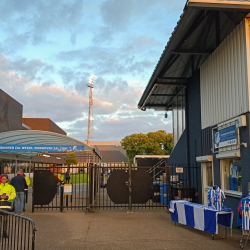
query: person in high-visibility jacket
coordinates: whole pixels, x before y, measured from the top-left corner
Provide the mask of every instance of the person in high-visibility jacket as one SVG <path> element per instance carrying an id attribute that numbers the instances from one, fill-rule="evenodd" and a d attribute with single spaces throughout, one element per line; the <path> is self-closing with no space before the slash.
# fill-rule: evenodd
<path id="1" fill-rule="evenodd" d="M 25 179 L 27 185 L 29 186 L 30 185 L 30 181 L 29 177 L 25 175 L 25 169 L 22 170 L 22 175 Z M 24 210 L 22 211 L 26 211 L 25 208 L 25 203 L 29 202 L 28 201 L 28 188 L 24 190 L 25 194 L 24 205 Z"/>
<path id="2" fill-rule="evenodd" d="M 7 211 L 11 211 L 12 207 L 12 203 L 16 196 L 16 191 L 14 187 L 8 183 L 8 175 L 2 175 L 0 187 L 0 209 Z"/>
<path id="3" fill-rule="evenodd" d="M 64 181 L 64 174 L 60 173 L 57 175 L 60 181 Z"/>
<path id="4" fill-rule="evenodd" d="M 0 210 L 6 211 L 10 212 L 12 209 L 12 203 L 14 200 L 16 196 L 16 191 L 14 187 L 8 183 L 8 175 L 3 175 L 1 176 L 0 193 Z M 7 231 L 7 216 L 2 212 L 3 213 L 0 212 L 1 215 L 2 213 L 3 218 L 3 238 L 8 238 Z"/>
<path id="5" fill-rule="evenodd" d="M 24 177 L 28 186 L 29 186 L 31 182 L 29 177 L 28 176 L 24 174 Z"/>

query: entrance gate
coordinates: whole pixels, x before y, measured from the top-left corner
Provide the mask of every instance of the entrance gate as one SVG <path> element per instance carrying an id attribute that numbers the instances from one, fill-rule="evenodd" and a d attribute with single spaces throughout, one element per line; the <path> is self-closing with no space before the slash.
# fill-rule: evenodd
<path id="1" fill-rule="evenodd" d="M 77 209 L 85 209 L 89 210 L 96 209 L 124 209 L 128 210 L 137 209 L 149 209 L 154 208 L 159 209 L 166 209 L 171 199 L 186 199 L 192 201 L 196 201 L 196 195 L 197 187 L 193 186 L 197 178 L 197 168 L 188 168 L 188 166 L 169 166 L 165 162 L 152 167 L 137 167 L 130 164 L 109 164 L 101 167 L 101 163 L 97 163 L 79 164 L 71 167 L 55 166 L 49 169 L 45 168 L 35 168 L 34 177 L 33 198 L 32 211 L 41 210 L 60 210 L 58 211 Z M 71 176 L 66 175 L 67 170 Z M 191 171 L 192 175 L 189 178 Z M 67 176 L 71 178 L 66 179 Z"/>

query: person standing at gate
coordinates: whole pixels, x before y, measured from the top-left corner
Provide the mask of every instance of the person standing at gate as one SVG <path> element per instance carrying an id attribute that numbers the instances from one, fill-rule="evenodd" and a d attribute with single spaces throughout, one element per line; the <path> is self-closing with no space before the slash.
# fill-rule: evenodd
<path id="1" fill-rule="evenodd" d="M 14 203 L 15 209 L 15 213 L 18 214 L 23 215 L 24 197 L 24 192 L 28 187 L 25 179 L 22 175 L 22 171 L 20 170 L 18 170 L 17 175 L 11 179 L 10 184 L 15 188 L 16 192 L 16 197 Z"/>
<path id="2" fill-rule="evenodd" d="M 8 175 L 3 175 L 1 176 L 0 193 L 0 209 L 6 211 L 11 211 L 12 205 L 12 203 L 16 196 L 16 191 L 14 187 L 8 183 Z"/>
<path id="3" fill-rule="evenodd" d="M 70 169 L 67 169 L 67 172 L 65 174 L 66 183 L 69 183 L 70 177 Z"/>
<path id="4" fill-rule="evenodd" d="M 6 211 L 10 212 L 12 208 L 12 203 L 16 196 L 16 193 L 15 188 L 8 183 L 8 175 L 3 175 L 1 176 L 0 193 L 0 210 Z M 7 231 L 7 217 L 2 212 L 3 218 L 3 238 L 8 238 Z M 1 211 L 0 213 L 1 215 Z"/>
<path id="5" fill-rule="evenodd" d="M 25 179 L 28 187 L 29 187 L 30 183 L 30 181 L 29 177 L 25 175 L 25 169 L 22 170 L 22 175 Z M 27 202 L 28 198 L 28 188 L 23 191 L 25 191 L 24 204 L 23 212 L 24 210 L 25 212 L 25 203 Z"/>

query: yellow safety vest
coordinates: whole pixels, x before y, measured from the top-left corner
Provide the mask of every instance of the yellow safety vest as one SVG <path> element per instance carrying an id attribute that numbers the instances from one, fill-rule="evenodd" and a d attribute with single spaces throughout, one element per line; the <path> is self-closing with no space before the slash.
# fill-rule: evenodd
<path id="1" fill-rule="evenodd" d="M 64 174 L 58 174 L 58 177 L 60 181 L 63 181 L 64 179 Z"/>
<path id="2" fill-rule="evenodd" d="M 30 180 L 28 176 L 26 176 L 24 177 L 28 186 L 30 185 Z"/>
<path id="3" fill-rule="evenodd" d="M 16 196 L 16 191 L 14 187 L 8 183 L 1 183 L 0 186 L 0 195 L 4 194 L 5 193 L 8 198 L 8 200 L 0 199 L 0 201 L 6 201 L 11 203 L 15 198 Z M 3 208 L 11 208 L 11 206 L 1 206 L 1 203 L 0 205 L 0 209 Z"/>

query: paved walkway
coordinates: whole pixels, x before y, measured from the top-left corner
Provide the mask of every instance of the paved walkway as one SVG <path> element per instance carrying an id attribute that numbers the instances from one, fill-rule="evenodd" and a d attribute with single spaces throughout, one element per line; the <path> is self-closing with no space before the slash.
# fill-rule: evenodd
<path id="1" fill-rule="evenodd" d="M 25 216 L 32 218 L 36 225 L 37 230 L 36 239 L 36 250 L 41 250 L 48 249 L 59 250 L 97 249 L 104 250 L 119 249 L 123 250 L 140 249 L 146 250 L 159 249 L 191 249 L 204 250 L 239 249 L 240 232 L 234 230 L 232 238 L 228 230 L 228 239 L 222 239 L 225 235 L 224 227 L 219 228 L 219 235 L 215 235 L 215 240 L 211 240 L 211 234 L 203 232 L 181 225 L 175 226 L 167 212 L 159 209 L 157 210 L 135 210 L 133 214 L 128 214 L 123 210 L 102 210 L 91 213 L 87 213 L 81 210 L 63 212 L 63 213 L 54 211 L 52 212 L 44 211 L 32 213 L 26 212 Z"/>

